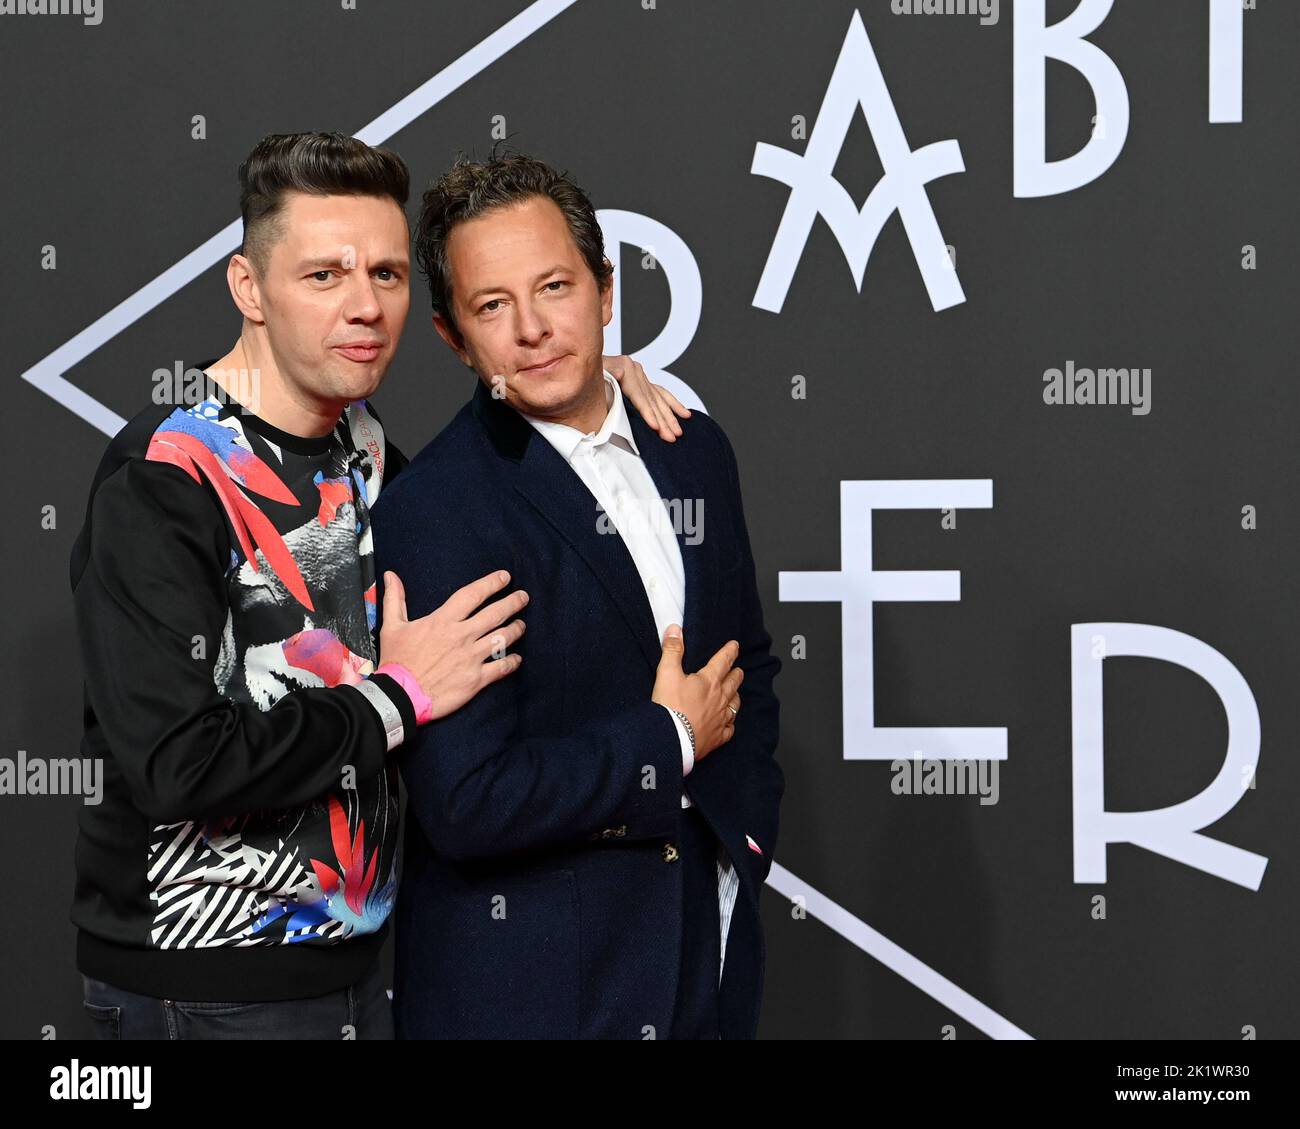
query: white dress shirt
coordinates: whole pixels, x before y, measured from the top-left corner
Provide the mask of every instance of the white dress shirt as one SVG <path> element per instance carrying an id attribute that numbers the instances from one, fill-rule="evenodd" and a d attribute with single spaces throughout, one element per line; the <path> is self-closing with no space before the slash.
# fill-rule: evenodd
<path id="1" fill-rule="evenodd" d="M 669 513 L 637 449 L 617 380 L 605 371 L 607 414 L 599 431 L 585 433 L 567 425 L 524 416 L 573 469 L 597 501 L 592 519 L 602 522 L 602 530 L 621 537 L 638 571 L 661 639 L 669 623 L 684 624 L 685 578 L 681 552 Z M 717 859 L 721 948 L 719 981 L 725 959 L 727 936 L 739 882 L 728 855 L 720 846 Z M 677 729 L 683 757 L 683 775 L 689 775 L 694 763 L 690 739 L 680 720 L 669 710 Z M 693 806 L 689 797 L 683 793 L 682 808 Z"/>

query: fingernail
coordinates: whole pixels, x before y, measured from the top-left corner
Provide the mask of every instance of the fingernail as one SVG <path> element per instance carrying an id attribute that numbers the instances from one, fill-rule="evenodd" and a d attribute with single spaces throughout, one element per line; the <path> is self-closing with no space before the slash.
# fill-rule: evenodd
<path id="1" fill-rule="evenodd" d="M 504 583 L 509 581 L 510 577 L 508 572 L 502 570 L 498 575 L 499 580 Z"/>

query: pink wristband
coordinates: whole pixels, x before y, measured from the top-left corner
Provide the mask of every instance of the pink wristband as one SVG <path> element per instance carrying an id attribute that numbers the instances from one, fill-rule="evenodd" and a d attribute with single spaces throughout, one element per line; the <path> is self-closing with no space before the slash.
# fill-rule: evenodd
<path id="1" fill-rule="evenodd" d="M 432 703 L 409 670 L 403 665 L 394 661 L 380 665 L 375 672 L 392 677 L 403 689 L 410 700 L 416 716 L 417 724 L 424 724 L 433 719 L 433 710 Z"/>

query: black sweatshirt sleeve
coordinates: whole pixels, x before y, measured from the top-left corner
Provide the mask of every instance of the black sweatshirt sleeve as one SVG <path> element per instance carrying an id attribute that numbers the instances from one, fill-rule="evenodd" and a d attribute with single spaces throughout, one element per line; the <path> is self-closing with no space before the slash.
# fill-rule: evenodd
<path id="1" fill-rule="evenodd" d="M 231 559 L 229 535 L 214 495 L 175 466 L 136 458 L 125 463 L 105 479 L 93 496 L 80 551 L 85 565 L 74 579 L 74 607 L 88 700 L 139 810 L 161 823 L 215 817 L 303 804 L 335 787 L 346 765 L 362 780 L 381 770 L 390 743 L 378 705 L 352 686 L 299 689 L 282 696 L 269 710 L 231 701 L 218 692 L 213 674 L 229 612 L 224 575 Z M 414 715 L 404 691 L 384 674 L 369 679 L 399 711 L 409 736 Z"/>

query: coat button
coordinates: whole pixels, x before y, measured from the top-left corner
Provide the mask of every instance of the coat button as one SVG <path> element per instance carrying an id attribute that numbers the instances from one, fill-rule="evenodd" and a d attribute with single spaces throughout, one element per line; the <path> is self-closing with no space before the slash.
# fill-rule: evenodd
<path id="1" fill-rule="evenodd" d="M 680 856 L 676 847 L 672 842 L 664 843 L 662 854 L 663 861 L 670 863 L 677 861 Z"/>

